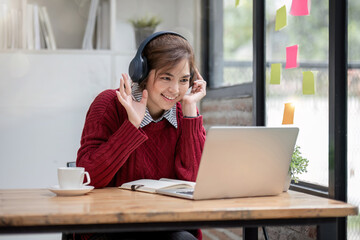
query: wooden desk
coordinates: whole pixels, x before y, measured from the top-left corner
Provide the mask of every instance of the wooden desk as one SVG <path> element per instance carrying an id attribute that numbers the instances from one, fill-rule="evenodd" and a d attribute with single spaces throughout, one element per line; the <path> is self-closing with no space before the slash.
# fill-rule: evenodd
<path id="1" fill-rule="evenodd" d="M 193 201 L 159 195 L 123 190 L 116 188 L 107 188 L 103 189 L 96 189 L 84 196 L 68 197 L 58 197 L 46 189 L 6 190 L 0 190 L 0 233 L 70 232 L 129 231 L 179 229 L 190 229 L 216 227 L 239 227 L 243 226 L 250 227 L 259 226 L 299 224 L 334 224 L 337 218 L 358 214 L 358 208 L 350 204 L 297 192 L 290 191 L 279 196 L 214 200 Z"/>

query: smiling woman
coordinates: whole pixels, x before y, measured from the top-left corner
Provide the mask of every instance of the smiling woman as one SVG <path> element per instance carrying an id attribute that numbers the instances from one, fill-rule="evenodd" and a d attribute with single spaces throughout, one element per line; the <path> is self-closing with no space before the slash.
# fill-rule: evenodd
<path id="1" fill-rule="evenodd" d="M 119 90 L 106 90 L 99 94 L 91 105 L 87 115 L 77 159 L 77 166 L 82 166 L 91 176 L 92 184 L 97 188 L 113 186 L 119 186 L 123 183 L 145 178 L 152 179 L 168 178 L 195 181 L 205 140 L 205 131 L 202 118 L 195 105 L 206 95 L 206 83 L 197 70 L 194 63 L 194 55 L 190 44 L 181 36 L 176 33 L 168 32 L 160 32 L 152 35 L 141 44 L 135 58 L 131 61 L 129 69 L 132 79 L 126 74 L 122 74 Z M 171 239 L 179 239 L 177 234 L 183 235 L 188 240 L 190 235 L 201 239 L 201 230 L 192 232 L 188 231 L 176 232 L 175 236 L 165 235 Z M 164 237 L 159 233 L 155 233 L 154 238 Z M 82 235 L 82 239 L 88 239 L 89 236 Z M 144 237 L 135 235 L 131 239 Z M 115 236 L 119 238 L 124 236 Z"/>
<path id="2" fill-rule="evenodd" d="M 171 109 L 177 102 L 183 99 L 186 93 L 189 88 L 190 71 L 188 61 L 184 59 L 174 67 L 166 72 L 161 71 L 156 75 L 155 70 L 151 70 L 149 75 L 149 79 L 147 84 L 148 98 L 147 106 L 149 110 L 151 116 L 156 119 L 160 117 L 164 111 Z M 195 112 L 191 113 L 195 117 L 197 113 L 195 108 Z"/>

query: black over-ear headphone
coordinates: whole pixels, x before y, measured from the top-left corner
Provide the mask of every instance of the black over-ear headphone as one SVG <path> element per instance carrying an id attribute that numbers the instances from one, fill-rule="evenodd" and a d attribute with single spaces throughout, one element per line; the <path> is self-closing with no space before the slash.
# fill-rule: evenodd
<path id="1" fill-rule="evenodd" d="M 151 41 L 159 36 L 166 34 L 170 34 L 178 36 L 186 40 L 184 37 L 179 34 L 175 32 L 167 31 L 159 31 L 161 32 L 156 32 L 151 35 L 144 40 L 140 45 L 135 56 L 130 63 L 129 68 L 129 75 L 132 81 L 134 82 L 141 83 L 147 76 L 149 72 L 146 56 L 143 56 L 143 51 L 147 44 Z"/>

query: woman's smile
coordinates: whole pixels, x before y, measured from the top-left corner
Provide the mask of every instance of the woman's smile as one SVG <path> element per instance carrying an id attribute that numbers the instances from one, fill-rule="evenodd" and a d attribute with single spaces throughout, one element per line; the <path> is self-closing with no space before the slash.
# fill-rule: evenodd
<path id="1" fill-rule="evenodd" d="M 171 97 L 170 95 L 162 94 L 161 95 L 167 100 L 171 100 L 170 101 L 174 100 L 179 96 L 175 96 Z"/>

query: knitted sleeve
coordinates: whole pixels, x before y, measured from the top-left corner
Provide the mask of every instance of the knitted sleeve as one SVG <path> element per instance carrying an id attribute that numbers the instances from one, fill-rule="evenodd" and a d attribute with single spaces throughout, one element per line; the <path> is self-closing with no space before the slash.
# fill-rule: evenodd
<path id="1" fill-rule="evenodd" d="M 204 145 L 206 136 L 205 128 L 203 126 L 203 120 L 201 115 L 195 118 L 183 118 L 182 114 L 180 109 L 178 116 L 180 122 L 179 127 L 180 135 L 176 147 L 175 167 L 177 178 L 190 181 L 196 181 L 196 178 L 199 166 Z"/>
<path id="2" fill-rule="evenodd" d="M 118 102 L 116 96 L 115 91 L 111 90 L 106 90 L 97 97 L 91 105 L 87 114 L 81 140 L 81 145 L 78 151 L 77 160 L 77 166 L 82 166 L 89 172 L 91 180 L 91 185 L 97 188 L 105 187 L 109 184 L 116 174 L 126 161 L 132 152 L 148 139 L 144 132 L 140 129 L 138 129 L 128 121 L 126 111 Z"/>

